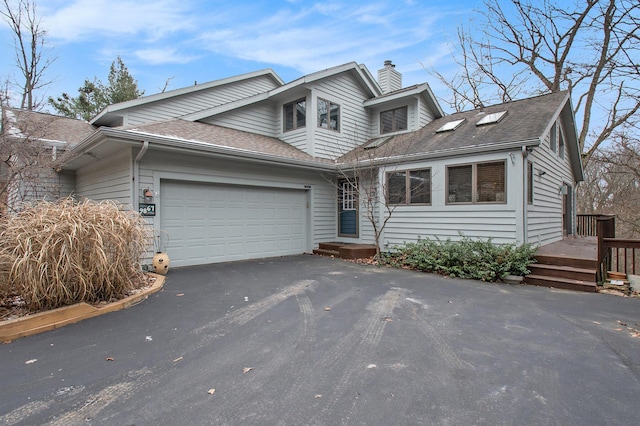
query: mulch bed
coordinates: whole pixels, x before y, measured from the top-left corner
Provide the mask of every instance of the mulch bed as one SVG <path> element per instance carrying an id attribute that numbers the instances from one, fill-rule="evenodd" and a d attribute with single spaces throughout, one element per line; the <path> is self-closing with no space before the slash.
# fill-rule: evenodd
<path id="1" fill-rule="evenodd" d="M 0 322 L 14 319 L 37 313 L 43 311 L 33 311 L 28 309 L 22 296 L 15 294 L 5 294 L 0 296 Z M 144 275 L 143 280 L 135 285 L 135 287 L 127 292 L 123 297 L 127 297 L 139 293 L 153 285 L 157 281 L 155 277 L 148 275 Z M 106 300 L 88 304 L 98 307 L 115 301 L 114 300 L 106 301 Z"/>

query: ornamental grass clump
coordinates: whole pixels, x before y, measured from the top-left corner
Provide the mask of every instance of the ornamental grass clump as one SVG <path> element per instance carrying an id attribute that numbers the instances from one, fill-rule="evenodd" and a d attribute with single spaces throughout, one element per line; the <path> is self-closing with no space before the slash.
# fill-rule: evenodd
<path id="1" fill-rule="evenodd" d="M 5 293 L 19 294 L 31 311 L 45 310 L 82 302 L 94 303 L 119 299 L 145 280 L 139 261 L 141 256 L 147 251 L 151 237 L 144 221 L 136 212 L 125 210 L 122 205 L 110 201 L 96 202 L 90 201 L 76 202 L 70 198 L 55 202 L 40 202 L 26 206 L 17 216 L 5 219 L 5 228 L 0 234 L 0 283 Z"/>
<path id="2" fill-rule="evenodd" d="M 518 246 L 514 244 L 495 244 L 490 240 L 477 240 L 462 236 L 459 241 L 453 241 L 449 239 L 445 241 L 425 239 L 398 247 L 382 256 L 381 263 L 392 266 L 401 267 L 427 272 L 437 273 L 453 277 L 467 278 L 493 282 L 503 279 L 508 274 L 523 276 L 529 273 L 528 266 L 535 261 L 534 257 L 536 250 L 535 246 L 528 244 Z"/>

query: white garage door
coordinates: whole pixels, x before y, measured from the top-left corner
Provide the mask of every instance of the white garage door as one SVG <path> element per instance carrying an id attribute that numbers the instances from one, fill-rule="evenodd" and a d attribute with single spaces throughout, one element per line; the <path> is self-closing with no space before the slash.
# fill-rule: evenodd
<path id="1" fill-rule="evenodd" d="M 168 233 L 169 240 L 167 251 L 172 266 L 182 266 L 304 253 L 306 246 L 306 191 L 301 190 L 218 184 L 207 184 L 177 181 L 161 181 L 161 228 Z"/>

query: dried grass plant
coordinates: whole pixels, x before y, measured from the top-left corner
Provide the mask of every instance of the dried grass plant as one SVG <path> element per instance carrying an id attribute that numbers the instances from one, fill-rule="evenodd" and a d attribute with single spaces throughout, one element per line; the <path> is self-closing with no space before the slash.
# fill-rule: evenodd
<path id="1" fill-rule="evenodd" d="M 70 198 L 55 202 L 40 202 L 27 206 L 17 215 L 4 221 L 5 228 L 0 234 L 0 284 L 5 287 L 4 292 L 20 294 L 30 310 L 37 311 L 55 308 L 84 301 L 90 303 L 115 300 L 123 297 L 140 283 L 144 282 L 144 276 L 139 262 L 152 240 L 143 220 L 136 212 L 124 209 L 122 205 L 110 201 L 96 202 L 90 201 L 76 202 Z"/>

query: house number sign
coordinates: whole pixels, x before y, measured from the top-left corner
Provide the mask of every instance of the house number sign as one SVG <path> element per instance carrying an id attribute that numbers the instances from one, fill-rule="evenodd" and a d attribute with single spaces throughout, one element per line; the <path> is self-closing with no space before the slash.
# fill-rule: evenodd
<path id="1" fill-rule="evenodd" d="M 139 206 L 139 213 L 143 216 L 155 216 L 156 209 L 156 205 L 154 204 L 140 203 Z"/>

